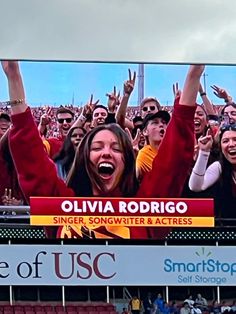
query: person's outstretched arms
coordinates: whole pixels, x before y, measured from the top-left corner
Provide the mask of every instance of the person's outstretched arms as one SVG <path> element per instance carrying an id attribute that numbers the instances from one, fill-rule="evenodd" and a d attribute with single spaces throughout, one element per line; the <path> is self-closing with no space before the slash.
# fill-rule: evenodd
<path id="1" fill-rule="evenodd" d="M 24 88 L 19 66 L 17 61 L 3 61 L 2 66 L 7 78 L 8 82 L 10 99 L 9 104 L 11 105 L 12 113 L 12 120 L 13 126 L 10 131 L 9 137 L 9 141 L 11 152 L 13 158 L 21 188 L 27 199 L 31 196 L 68 196 L 73 195 L 73 192 L 65 186 L 64 182 L 58 178 L 55 166 L 53 162 L 48 157 L 38 130 L 32 116 L 30 108 L 26 105 Z"/>

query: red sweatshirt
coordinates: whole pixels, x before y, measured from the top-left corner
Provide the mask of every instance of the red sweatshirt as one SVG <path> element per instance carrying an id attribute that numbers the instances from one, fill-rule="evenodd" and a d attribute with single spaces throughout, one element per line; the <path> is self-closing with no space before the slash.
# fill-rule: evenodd
<path id="1" fill-rule="evenodd" d="M 187 106 L 176 104 L 164 138 L 159 148 L 159 151 L 153 162 L 153 166 L 151 171 L 143 179 L 136 197 L 166 197 L 180 197 L 185 182 L 192 162 L 194 143 L 194 127 L 193 122 L 195 107 Z M 67 187 L 65 183 L 57 176 L 57 172 L 54 164 L 48 157 L 31 114 L 29 107 L 24 113 L 18 114 L 12 116 L 13 127 L 10 132 L 10 145 L 12 154 L 19 177 L 21 187 L 27 199 L 31 196 L 50 196 L 54 197 L 59 196 L 71 197 L 75 196 L 73 190 Z M 159 238 L 163 229 L 166 236 L 168 228 L 156 228 L 130 227 L 130 232 L 131 238 L 137 238 L 141 239 L 148 238 Z"/>

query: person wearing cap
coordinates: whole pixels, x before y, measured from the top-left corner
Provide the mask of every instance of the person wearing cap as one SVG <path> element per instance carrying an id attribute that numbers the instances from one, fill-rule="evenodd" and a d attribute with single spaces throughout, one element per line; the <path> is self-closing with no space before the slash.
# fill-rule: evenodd
<path id="1" fill-rule="evenodd" d="M 10 126 L 11 125 L 11 121 L 10 117 L 7 113 L 1 112 L 0 115 L 0 139 L 3 136 Z"/>
<path id="2" fill-rule="evenodd" d="M 166 131 L 167 125 L 170 119 L 170 116 L 168 112 L 164 110 L 161 110 L 153 114 L 146 115 L 143 121 L 143 133 L 146 139 L 147 144 L 139 152 L 136 161 L 136 171 L 137 177 L 140 181 L 144 175 L 152 169 L 152 164 L 153 160 L 157 154 L 158 150 Z"/>
<path id="3" fill-rule="evenodd" d="M 154 97 L 147 97 L 143 99 L 140 105 L 141 112 L 141 116 L 143 119 L 149 114 L 153 114 L 157 112 L 161 109 L 161 106 L 158 100 Z"/>
<path id="4" fill-rule="evenodd" d="M 142 117 L 138 115 L 134 117 L 132 121 L 133 123 L 133 128 L 135 128 L 142 127 L 143 121 Z"/>

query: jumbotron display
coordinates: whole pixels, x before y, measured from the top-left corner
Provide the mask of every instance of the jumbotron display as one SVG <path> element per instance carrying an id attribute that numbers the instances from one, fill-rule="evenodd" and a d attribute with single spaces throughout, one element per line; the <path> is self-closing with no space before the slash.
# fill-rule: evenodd
<path id="1" fill-rule="evenodd" d="M 0 82 L 2 87 L 0 120 L 1 152 L 0 190 L 1 196 L 1 229 L 16 227 L 42 231 L 41 236 L 50 239 L 80 238 L 85 239 L 166 239 L 173 230 L 183 230 L 187 228 L 201 228 L 236 227 L 236 106 L 227 74 L 236 71 L 234 67 L 194 65 L 161 65 L 52 62 L 3 61 Z M 230 86 L 219 86 L 219 81 Z"/>

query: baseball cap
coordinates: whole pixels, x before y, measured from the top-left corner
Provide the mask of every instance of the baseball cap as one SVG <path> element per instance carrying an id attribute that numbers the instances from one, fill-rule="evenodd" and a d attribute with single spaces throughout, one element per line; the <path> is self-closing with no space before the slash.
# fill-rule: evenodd
<path id="1" fill-rule="evenodd" d="M 139 122 L 143 122 L 143 120 L 141 116 L 135 116 L 132 121 L 134 123 Z"/>
<path id="2" fill-rule="evenodd" d="M 164 120 L 167 124 L 169 122 L 171 117 L 170 118 L 170 114 L 167 111 L 163 110 L 161 110 L 153 114 L 149 114 L 144 118 L 142 128 L 143 126 L 143 130 L 146 127 L 148 122 L 156 118 L 160 118 Z"/>

